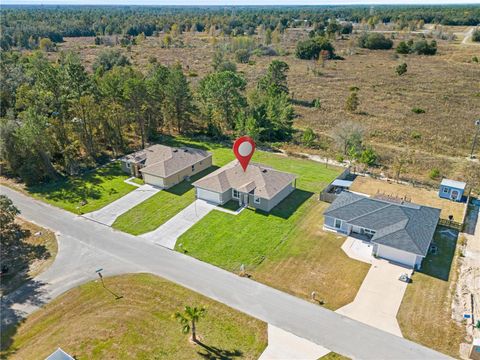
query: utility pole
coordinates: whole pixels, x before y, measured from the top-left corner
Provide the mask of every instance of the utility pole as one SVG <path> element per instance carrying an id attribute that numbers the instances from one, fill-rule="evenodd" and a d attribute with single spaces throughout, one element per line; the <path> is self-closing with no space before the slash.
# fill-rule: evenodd
<path id="1" fill-rule="evenodd" d="M 474 124 L 475 124 L 476 128 L 471 150 L 470 159 L 473 159 L 474 157 L 474 152 L 478 135 L 480 131 L 480 119 L 478 120 L 476 120 Z"/>

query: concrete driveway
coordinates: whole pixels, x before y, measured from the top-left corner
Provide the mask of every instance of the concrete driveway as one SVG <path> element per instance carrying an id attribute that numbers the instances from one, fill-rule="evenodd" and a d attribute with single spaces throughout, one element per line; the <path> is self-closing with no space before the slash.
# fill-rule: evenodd
<path id="1" fill-rule="evenodd" d="M 126 195 L 102 208 L 96 211 L 82 215 L 85 217 L 108 226 L 113 224 L 117 217 L 126 212 L 135 206 L 146 200 L 160 191 L 160 189 L 146 184 L 139 187 Z"/>
<path id="2" fill-rule="evenodd" d="M 142 235 L 140 237 L 154 242 L 170 249 L 174 248 L 178 238 L 197 222 L 205 216 L 212 210 L 216 208 L 216 205 L 207 202 L 203 200 L 197 200 L 165 223 L 153 231 Z"/>
<path id="3" fill-rule="evenodd" d="M 411 275 L 412 270 L 402 266 L 394 264 L 382 259 L 373 259 L 372 265 L 359 290 L 353 302 L 335 311 L 338 313 L 398 336 L 403 337 L 397 321 L 396 316 L 408 284 L 399 280 L 400 275 L 406 273 Z"/>
<path id="4" fill-rule="evenodd" d="M 280 328 L 274 326 L 268 323 L 268 346 L 261 355 L 258 360 L 283 360 L 287 359 L 292 360 L 315 360 L 324 356 L 331 351 L 306 339 L 297 336 Z"/>

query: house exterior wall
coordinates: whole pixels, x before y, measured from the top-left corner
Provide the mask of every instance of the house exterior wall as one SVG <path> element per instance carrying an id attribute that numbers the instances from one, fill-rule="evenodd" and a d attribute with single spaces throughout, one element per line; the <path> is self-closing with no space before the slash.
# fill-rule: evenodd
<path id="1" fill-rule="evenodd" d="M 422 257 L 415 254 L 411 253 L 388 246 L 380 244 L 377 244 L 376 250 L 375 254 L 379 257 L 398 263 L 414 268 L 418 268 L 421 263 Z"/>
<path id="2" fill-rule="evenodd" d="M 335 227 L 335 223 L 336 217 L 326 216 L 324 218 L 324 225 L 327 227 L 332 229 L 346 234 L 350 234 L 352 227 L 352 226 L 345 221 L 342 220 L 340 228 Z"/>
<path id="3" fill-rule="evenodd" d="M 120 163 L 121 163 L 121 167 L 122 171 L 131 175 L 133 175 L 133 166 L 126 161 L 125 160 L 121 160 Z"/>
<path id="4" fill-rule="evenodd" d="M 196 197 L 197 199 L 201 199 L 212 203 L 222 205 L 229 201 L 231 199 L 232 199 L 231 189 L 228 190 L 223 193 L 219 193 L 217 192 L 196 187 Z"/>
<path id="5" fill-rule="evenodd" d="M 256 204 L 254 201 L 254 195 L 249 194 L 249 205 L 257 209 L 268 212 L 270 211 L 283 200 L 292 192 L 296 189 L 294 188 L 293 184 L 289 184 L 289 185 L 276 194 L 272 199 L 268 199 L 260 198 L 260 204 Z"/>
<path id="6" fill-rule="evenodd" d="M 208 168 L 212 165 L 212 157 L 210 156 L 194 164 L 194 171 L 190 166 L 168 177 L 164 178 L 151 174 L 143 173 L 143 177 L 146 184 L 157 186 L 164 188 L 169 188 L 181 182 L 186 178 L 194 175 Z"/>
<path id="7" fill-rule="evenodd" d="M 464 191 L 465 190 L 456 188 L 443 185 L 441 185 L 439 191 L 439 197 L 449 199 L 456 201 L 461 201 Z"/>

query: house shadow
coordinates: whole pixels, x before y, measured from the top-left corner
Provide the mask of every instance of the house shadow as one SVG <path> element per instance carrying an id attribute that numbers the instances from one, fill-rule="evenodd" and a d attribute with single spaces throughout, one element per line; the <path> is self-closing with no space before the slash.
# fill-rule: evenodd
<path id="1" fill-rule="evenodd" d="M 430 251 L 423 261 L 421 269 L 416 271 L 418 272 L 444 281 L 448 281 L 451 270 L 452 264 L 455 254 L 458 237 L 458 232 L 454 230 L 442 226 L 438 226 L 436 230 L 432 244 L 436 251 Z"/>
<path id="2" fill-rule="evenodd" d="M 268 216 L 274 216 L 286 219 L 290 218 L 298 209 L 301 205 L 311 197 L 314 193 L 297 188 L 284 199 L 269 212 L 262 211 L 257 209 L 255 212 L 261 215 Z"/>
<path id="3" fill-rule="evenodd" d="M 476 226 L 477 224 L 480 207 L 479 205 L 470 204 L 466 206 L 468 206 L 466 219 L 465 220 L 463 231 L 464 232 L 470 235 L 474 235 Z"/>
<path id="4" fill-rule="evenodd" d="M 240 357 L 243 357 L 243 352 L 237 349 L 233 350 L 221 349 L 217 347 L 213 346 L 209 346 L 199 341 L 196 343 L 203 349 L 196 353 L 203 358 L 209 360 L 228 360 Z"/>
<path id="5" fill-rule="evenodd" d="M 216 170 L 220 167 L 217 166 L 212 166 L 190 177 L 189 180 L 184 180 L 168 189 L 164 189 L 163 191 L 170 193 L 174 195 L 181 196 L 193 188 L 193 183 L 198 180 Z"/>

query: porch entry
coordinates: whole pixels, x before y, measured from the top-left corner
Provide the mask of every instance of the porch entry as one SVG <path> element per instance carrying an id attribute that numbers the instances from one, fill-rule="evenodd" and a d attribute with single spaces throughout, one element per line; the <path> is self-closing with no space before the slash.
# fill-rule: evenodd
<path id="1" fill-rule="evenodd" d="M 249 195 L 245 193 L 241 193 L 239 198 L 239 202 L 241 206 L 248 206 L 249 202 Z"/>

